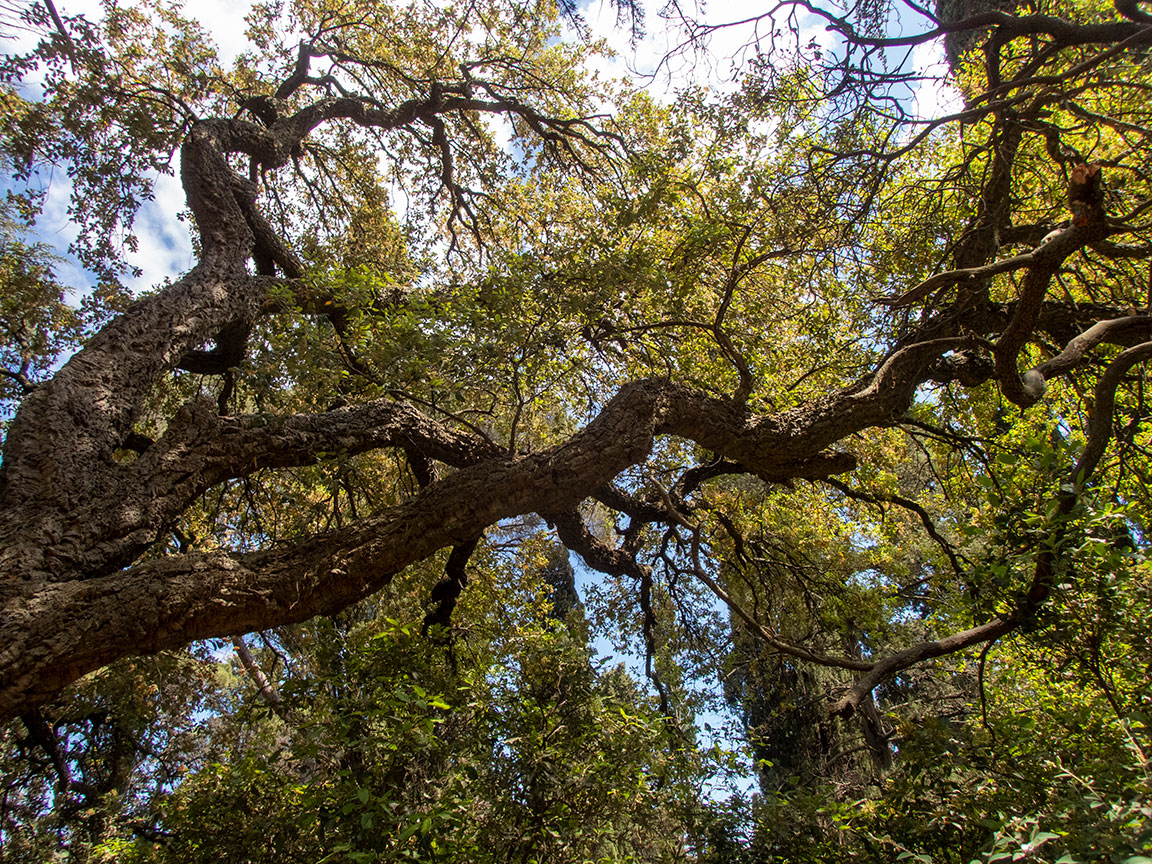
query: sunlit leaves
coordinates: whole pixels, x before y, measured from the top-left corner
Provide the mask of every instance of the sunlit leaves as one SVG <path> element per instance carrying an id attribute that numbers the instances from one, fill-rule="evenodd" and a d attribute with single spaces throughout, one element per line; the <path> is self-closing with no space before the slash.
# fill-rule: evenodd
<path id="1" fill-rule="evenodd" d="M 53 253 L 42 244 L 28 242 L 25 227 L 12 217 L 11 210 L 6 207 L 0 213 L 0 416 L 9 414 L 22 398 L 116 309 L 124 302 L 124 296 L 112 285 L 102 285 L 76 305 L 68 288 L 57 280 L 54 269 L 59 263 Z"/>
<path id="2" fill-rule="evenodd" d="M 171 173 L 173 155 L 194 114 L 193 104 L 208 109 L 211 86 L 219 74 L 213 53 L 200 26 L 181 16 L 176 7 L 160 4 L 146 11 L 110 2 L 99 25 L 81 17 L 67 18 L 71 47 L 58 38 L 46 37 L 27 56 L 6 55 L 1 74 L 26 101 L 20 109 L 7 112 L 4 147 L 18 178 L 36 189 L 49 185 L 53 170 L 65 171 L 73 193 L 69 213 L 79 230 L 71 249 L 83 265 L 104 279 L 112 280 L 124 270 L 124 251 L 135 251 L 137 240 L 130 230 L 139 207 L 151 198 L 155 173 Z M 38 3 L 25 14 L 30 24 L 46 26 L 47 14 Z"/>

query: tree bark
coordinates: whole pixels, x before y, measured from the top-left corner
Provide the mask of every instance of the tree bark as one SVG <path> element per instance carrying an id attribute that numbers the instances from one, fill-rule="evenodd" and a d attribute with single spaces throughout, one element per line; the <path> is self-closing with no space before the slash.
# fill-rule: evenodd
<path id="1" fill-rule="evenodd" d="M 1052 273 L 1070 254 L 1107 234 L 1102 214 L 1024 260 L 1026 295 L 1010 308 L 986 302 L 930 316 L 854 386 L 772 415 L 751 414 L 740 400 L 718 398 L 662 379 L 626 383 L 583 430 L 546 452 L 511 457 L 481 436 L 456 431 L 399 402 L 380 400 L 319 414 L 221 416 L 211 400 L 192 400 L 171 417 L 164 433 L 133 460 L 119 460 L 116 452 L 139 438 L 134 429 L 154 385 L 182 363 L 207 363 L 205 345 L 217 339 L 219 356 L 237 351 L 250 325 L 269 310 L 269 268 L 295 280 L 300 266 L 257 211 L 255 184 L 231 169 L 227 157 L 240 153 L 266 169 L 286 163 L 297 145 L 319 124 L 340 119 L 383 130 L 436 121 L 448 111 L 527 112 L 518 102 L 448 94 L 435 89 L 387 111 L 350 98 L 326 98 L 283 118 L 271 104 L 267 127 L 236 119 L 205 120 L 194 125 L 182 147 L 181 177 L 200 236 L 200 261 L 183 279 L 134 303 L 24 400 L 9 429 L 0 470 L 0 717 L 28 712 L 79 677 L 122 656 L 179 647 L 195 639 L 232 636 L 335 612 L 375 592 L 399 571 L 445 547 L 465 544 L 499 520 L 527 513 L 564 513 L 603 490 L 621 472 L 645 461 L 658 435 L 683 437 L 769 482 L 821 478 L 851 470 L 856 460 L 843 441 L 863 429 L 890 424 L 912 405 L 918 386 L 932 378 L 976 384 L 998 374 L 1010 397 L 1017 398 L 1019 349 L 1052 310 L 1042 301 Z M 389 446 L 453 468 L 408 500 L 339 530 L 252 553 L 191 552 L 140 562 L 140 558 L 194 501 L 214 485 L 264 469 L 314 464 L 324 452 L 360 453 Z M 1066 316 L 1058 322 L 1075 341 L 1058 358 L 1033 370 L 1042 377 L 1068 371 L 1089 348 L 1105 340 L 1127 345 L 1149 337 L 1147 320 L 1106 323 L 1078 336 L 1086 322 Z M 957 265 L 984 278 L 1004 209 L 992 200 Z M 554 125 L 532 116 L 542 135 L 583 134 L 576 120 Z M 1005 181 L 1019 133 L 1010 129 L 995 182 Z M 1002 332 L 989 361 L 983 336 Z M 253 277 L 247 264 L 256 258 L 268 265 Z"/>

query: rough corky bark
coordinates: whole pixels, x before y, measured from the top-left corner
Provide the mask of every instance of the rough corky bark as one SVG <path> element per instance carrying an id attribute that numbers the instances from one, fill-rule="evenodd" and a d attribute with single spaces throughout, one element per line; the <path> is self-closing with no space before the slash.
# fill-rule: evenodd
<path id="1" fill-rule="evenodd" d="M 228 157 L 242 154 L 267 171 L 286 163 L 297 145 L 323 122 L 345 122 L 386 130 L 422 122 L 443 136 L 439 118 L 455 111 L 526 113 L 519 104 L 439 88 L 387 111 L 352 98 L 325 98 L 284 117 L 277 106 L 296 86 L 290 81 L 258 108 L 268 125 L 222 118 L 199 121 L 188 133 L 181 152 L 181 178 L 202 244 L 199 262 L 184 278 L 131 306 L 25 399 L 8 432 L 0 481 L 0 717 L 27 712 L 82 675 L 122 656 L 177 647 L 195 639 L 229 636 L 335 612 L 375 592 L 402 569 L 446 546 L 466 544 L 500 519 L 531 512 L 568 515 L 588 496 L 613 497 L 606 487 L 621 471 L 644 462 L 659 434 L 687 438 L 726 460 L 724 471 L 750 472 L 770 482 L 828 477 L 854 468 L 849 436 L 900 417 L 926 380 L 955 381 L 970 387 L 995 378 L 1009 399 L 1023 407 L 1042 397 L 1045 378 L 1066 372 L 1098 343 L 1138 346 L 1122 356 L 1130 365 L 1146 358 L 1152 318 L 1109 308 L 1070 307 L 1045 301 L 1052 277 L 1070 256 L 1117 233 L 1099 200 L 1077 213 L 1069 226 L 1022 255 L 994 261 L 1009 228 L 1006 203 L 1011 166 L 1023 128 L 1016 113 L 996 118 L 997 157 L 968 240 L 958 247 L 954 270 L 931 277 L 890 304 L 909 305 L 956 286 L 961 298 L 926 315 L 871 372 L 850 387 L 782 412 L 757 416 L 739 399 L 724 399 L 660 379 L 625 383 L 587 427 L 545 452 L 513 456 L 480 437 L 450 427 L 401 402 L 383 399 L 319 414 L 221 416 L 214 401 L 191 401 L 172 417 L 159 441 L 139 443 L 134 428 L 152 386 L 175 368 L 216 369 L 233 358 L 253 322 L 274 307 L 269 287 L 293 286 L 301 266 L 258 211 L 255 184 L 229 167 Z M 260 470 L 312 464 L 325 452 L 359 453 L 380 448 L 397 448 L 454 468 L 399 505 L 298 544 L 243 554 L 194 551 L 140 563 L 141 556 L 207 488 Z M 1048 576 L 1038 570 L 1034 590 L 1017 612 L 873 664 L 835 710 L 849 714 L 884 676 L 915 662 L 1004 634 L 1045 600 Z M 1039 331 L 1068 344 L 1062 355 L 1020 374 L 1021 348 Z M 1006 305 L 987 300 L 987 281 L 998 273 L 1022 271 L 1020 300 Z M 1102 448 L 1110 427 L 1107 418 L 1096 421 L 1092 447 Z M 137 459 L 118 462 L 115 452 L 129 445 L 143 449 Z M 655 517 L 678 522 L 674 510 L 648 506 Z M 1075 178 L 1097 177 L 1098 166 L 1077 166 Z M 1123 24 L 1119 39 L 1143 33 L 1138 24 Z M 979 26 L 994 26 L 1011 18 L 998 11 Z M 214 360 L 201 346 L 215 342 L 220 353 Z M 1085 26 L 1083 40 L 1103 38 Z M 583 533 L 568 525 L 574 546 Z"/>

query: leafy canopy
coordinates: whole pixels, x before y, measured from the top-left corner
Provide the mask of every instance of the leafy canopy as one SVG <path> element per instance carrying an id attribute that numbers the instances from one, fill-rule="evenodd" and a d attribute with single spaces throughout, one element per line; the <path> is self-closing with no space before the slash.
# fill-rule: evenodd
<path id="1" fill-rule="evenodd" d="M 0 841 L 11 860 L 942 861 L 1142 862 L 1150 851 L 1148 475 L 1144 361 L 1152 356 L 1150 14 L 1138 3 L 784 5 L 754 18 L 736 88 L 727 95 L 689 86 L 667 101 L 593 72 L 608 48 L 571 32 L 572 4 L 293 2 L 252 7 L 247 50 L 225 69 L 205 32 L 175 4 L 107 5 L 96 22 L 43 0 L 18 12 L 39 43 L 3 59 L 0 154 L 11 180 L 0 245 L 0 395 L 6 408 L 0 490 L 0 764 Z M 191 270 L 134 297 L 119 283 L 157 172 L 179 173 L 196 255 Z M 93 290 L 61 284 L 57 257 L 30 234 L 54 171 L 71 180 L 72 255 L 95 276 Z M 914 94 L 935 83 L 917 61 L 941 44 L 956 107 L 940 117 L 916 114 Z M 672 4 L 687 47 L 700 50 L 718 30 Z"/>

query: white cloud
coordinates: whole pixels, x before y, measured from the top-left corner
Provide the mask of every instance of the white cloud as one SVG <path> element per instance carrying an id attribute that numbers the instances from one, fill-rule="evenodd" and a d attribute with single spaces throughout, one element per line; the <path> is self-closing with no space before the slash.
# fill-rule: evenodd
<path id="1" fill-rule="evenodd" d="M 910 59 L 911 68 L 923 77 L 915 90 L 913 106 L 913 114 L 919 119 L 934 119 L 960 110 L 963 105 L 963 96 L 951 82 L 947 63 L 944 52 L 943 39 L 917 45 Z"/>
<path id="2" fill-rule="evenodd" d="M 244 18 L 252 8 L 253 0 L 197 0 L 184 9 L 186 15 L 199 21 L 212 36 L 217 45 L 221 63 L 227 68 L 249 44 L 245 34 L 246 26 Z"/>
<path id="3" fill-rule="evenodd" d="M 135 231 L 139 241 L 138 249 L 128 256 L 129 263 L 141 269 L 141 276 L 132 283 L 134 288 L 149 287 L 159 283 L 166 277 L 174 277 L 190 269 L 194 262 L 189 223 L 178 218 L 178 214 L 185 208 L 185 195 L 178 179 L 168 175 L 160 175 L 156 180 L 154 188 L 155 198 L 143 207 L 137 217 Z"/>

